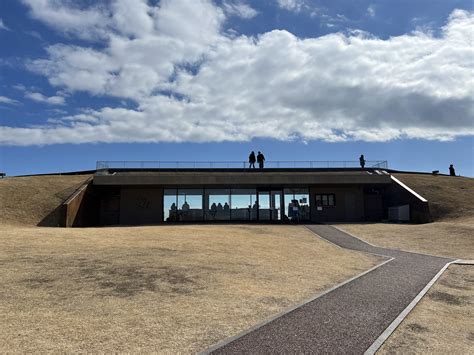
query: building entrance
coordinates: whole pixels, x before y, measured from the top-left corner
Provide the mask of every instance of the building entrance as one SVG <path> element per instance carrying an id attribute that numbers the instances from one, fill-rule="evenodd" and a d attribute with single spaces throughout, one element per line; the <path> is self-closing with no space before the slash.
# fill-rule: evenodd
<path id="1" fill-rule="evenodd" d="M 282 190 L 271 190 L 269 191 L 258 191 L 258 221 L 280 221 L 282 218 Z"/>

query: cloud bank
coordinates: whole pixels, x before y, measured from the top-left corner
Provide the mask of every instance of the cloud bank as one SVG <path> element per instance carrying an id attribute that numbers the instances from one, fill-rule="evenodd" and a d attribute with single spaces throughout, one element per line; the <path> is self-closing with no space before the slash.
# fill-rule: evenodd
<path id="1" fill-rule="evenodd" d="M 73 8 L 70 2 L 55 0 L 23 0 L 29 7 L 32 17 L 69 36 L 75 36 L 87 41 L 82 45 L 55 44 L 46 48 L 48 56 L 28 62 L 28 69 L 47 77 L 51 85 L 72 95 L 76 92 L 85 92 L 97 96 L 109 96 L 134 102 L 133 108 L 106 107 L 96 110 L 84 108 L 80 114 L 45 121 L 43 125 L 31 127 L 0 127 L 0 143 L 11 145 L 105 142 L 200 142 L 245 141 L 255 138 L 318 140 L 337 142 L 350 140 L 381 141 L 404 138 L 447 140 L 474 134 L 473 82 L 474 54 L 472 43 L 473 13 L 457 10 L 450 15 L 439 37 L 433 37 L 430 33 L 416 32 L 383 40 L 362 32 L 329 34 L 321 37 L 301 39 L 284 30 L 275 30 L 252 37 L 240 35 L 226 35 L 225 27 L 228 11 L 207 0 L 186 0 L 162 1 L 154 7 L 144 0 L 116 0 L 108 7 Z M 50 17 L 53 12 L 61 15 L 57 21 Z"/>

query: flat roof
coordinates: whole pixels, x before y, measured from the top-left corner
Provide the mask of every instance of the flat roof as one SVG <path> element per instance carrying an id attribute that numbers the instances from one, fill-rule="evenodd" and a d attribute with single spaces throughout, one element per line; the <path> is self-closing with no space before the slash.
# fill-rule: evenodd
<path id="1" fill-rule="evenodd" d="M 94 176 L 93 181 L 94 185 L 131 185 L 135 186 L 148 185 L 173 186 L 292 186 L 302 186 L 323 184 L 327 185 L 356 184 L 391 184 L 390 174 L 384 170 L 374 169 L 341 168 L 333 169 L 279 169 L 118 169 L 100 170 Z"/>

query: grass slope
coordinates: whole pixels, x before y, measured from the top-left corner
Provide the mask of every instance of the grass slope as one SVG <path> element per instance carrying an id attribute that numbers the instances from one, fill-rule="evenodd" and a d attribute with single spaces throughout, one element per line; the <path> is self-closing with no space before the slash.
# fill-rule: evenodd
<path id="1" fill-rule="evenodd" d="M 394 176 L 424 197 L 429 201 L 430 209 L 431 214 L 434 220 L 445 220 L 474 218 L 474 179 L 465 177 L 456 177 L 418 174 L 394 174 Z"/>
<path id="2" fill-rule="evenodd" d="M 0 225 L 4 225 L 31 226 L 40 224 L 50 226 L 57 226 L 59 222 L 59 212 L 57 209 L 61 203 L 81 185 L 91 175 L 46 175 L 44 176 L 11 177 L 0 180 Z"/>

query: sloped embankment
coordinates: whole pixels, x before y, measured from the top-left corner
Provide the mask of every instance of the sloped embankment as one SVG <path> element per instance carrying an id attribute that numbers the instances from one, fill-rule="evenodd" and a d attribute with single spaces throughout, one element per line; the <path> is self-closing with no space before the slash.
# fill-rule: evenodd
<path id="1" fill-rule="evenodd" d="M 429 201 L 430 210 L 432 218 L 436 221 L 458 219 L 474 219 L 474 179 L 465 177 L 457 177 L 417 174 L 395 174 L 393 175 Z"/>
<path id="2" fill-rule="evenodd" d="M 85 181 L 91 176 L 89 175 L 44 175 L 40 176 L 16 177 L 10 177 L 0 180 L 0 225 L 32 226 L 37 225 L 48 226 L 57 226 L 59 223 L 59 207 L 64 200 L 70 195 Z"/>

